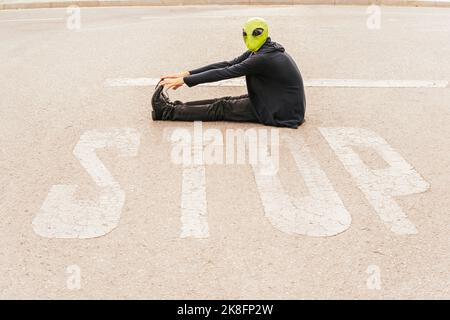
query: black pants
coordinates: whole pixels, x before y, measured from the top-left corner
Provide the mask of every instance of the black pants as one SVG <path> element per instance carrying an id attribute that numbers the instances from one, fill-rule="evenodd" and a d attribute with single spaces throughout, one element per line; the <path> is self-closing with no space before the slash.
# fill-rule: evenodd
<path id="1" fill-rule="evenodd" d="M 242 96 L 232 97 L 231 96 L 213 99 L 188 102 L 179 104 L 169 112 L 166 113 L 163 120 L 188 121 L 226 121 L 249 122 L 259 122 L 247 94 Z"/>

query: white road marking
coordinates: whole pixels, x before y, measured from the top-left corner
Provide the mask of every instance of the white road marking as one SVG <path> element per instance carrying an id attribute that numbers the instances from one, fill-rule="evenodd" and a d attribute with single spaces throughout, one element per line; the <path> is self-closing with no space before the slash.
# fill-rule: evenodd
<path id="1" fill-rule="evenodd" d="M 139 19 L 144 20 L 158 20 L 177 19 L 175 20 L 184 19 L 226 19 L 233 18 L 229 16 L 217 15 L 172 15 L 170 16 L 144 16 Z"/>
<path id="2" fill-rule="evenodd" d="M 281 140 L 285 141 L 293 156 L 299 171 L 302 175 L 310 195 L 298 198 L 291 197 L 285 190 L 278 174 L 274 175 L 261 174 L 258 165 L 252 165 L 258 191 L 264 208 L 265 215 L 274 227 L 283 232 L 290 234 L 296 234 L 319 237 L 334 236 L 348 229 L 351 223 L 351 217 L 326 175 L 312 156 L 306 144 L 299 135 L 295 140 L 287 136 Z"/>
<path id="3" fill-rule="evenodd" d="M 66 20 L 63 18 L 33 18 L 31 19 L 14 19 L 0 20 L 0 22 L 32 22 L 49 21 L 59 21 Z"/>
<path id="4" fill-rule="evenodd" d="M 360 88 L 444 88 L 448 87 L 449 83 L 447 80 L 375 80 L 353 79 L 311 79 L 304 82 L 306 87 L 337 87 Z M 159 82 L 160 78 L 109 78 L 111 79 L 106 79 L 104 85 L 108 87 L 129 87 L 150 86 L 154 86 Z M 241 87 L 246 85 L 244 79 L 240 78 L 236 78 L 212 83 L 201 84 L 201 86 L 222 87 Z"/>
<path id="5" fill-rule="evenodd" d="M 193 165 L 183 167 L 182 195 L 181 204 L 181 220 L 182 224 L 180 237 L 185 238 L 189 237 L 196 238 L 209 238 L 209 229 L 207 212 L 206 191 L 206 172 L 205 165 Z"/>
<path id="6" fill-rule="evenodd" d="M 118 149 L 119 156 L 126 157 L 136 156 L 140 141 L 140 135 L 133 129 L 127 128 L 123 129 L 114 129 L 107 131 L 91 130 L 82 135 L 73 152 L 100 190 L 98 200 L 77 200 L 74 196 L 78 185 L 53 185 L 40 210 L 33 221 L 33 229 L 38 235 L 49 238 L 91 238 L 105 235 L 117 227 L 125 200 L 125 193 L 95 153 L 96 149 L 113 147 Z"/>
<path id="7" fill-rule="evenodd" d="M 394 233 L 403 235 L 408 234 L 417 234 L 417 229 L 394 199 L 394 197 L 420 193 L 429 189 L 429 184 L 416 172 L 412 166 L 408 163 L 381 137 L 375 133 L 369 130 L 358 128 L 342 128 L 321 128 L 319 129 L 346 169 L 353 177 L 356 181 L 358 186 L 362 191 L 381 219 Z M 352 148 L 356 146 L 372 148 L 391 166 L 383 169 L 371 169 L 366 165 Z"/>
<path id="8" fill-rule="evenodd" d="M 313 80 L 305 81 L 305 85 L 311 87 L 345 87 L 358 88 L 356 87 L 365 88 L 444 88 L 448 86 L 448 81 L 444 80 L 376 80 L 352 79 L 317 79 Z"/>
<path id="9" fill-rule="evenodd" d="M 256 16 L 271 16 L 279 18 L 286 18 L 317 17 L 317 11 L 314 9 L 306 8 L 302 8 L 302 10 L 296 10 L 289 6 L 287 7 L 270 7 L 264 8 L 260 7 L 250 8 L 241 8 L 238 10 L 233 9 L 221 10 L 209 10 L 205 12 L 199 12 L 186 14 L 173 12 L 173 15 L 159 16 L 154 15 L 142 16 L 139 18 L 143 20 L 164 19 L 197 19 L 201 18 L 208 19 L 224 18 L 228 19 L 233 18 L 237 19 L 248 18 Z M 422 11 L 406 11 L 403 9 L 399 9 L 395 6 L 390 8 L 385 8 L 382 14 L 387 15 L 430 16 L 448 17 L 450 13 L 444 12 L 430 12 L 428 8 L 420 8 Z M 334 15 L 350 15 L 353 17 L 366 16 L 365 10 L 358 7 L 348 8 L 344 11 L 338 11 L 334 12 Z M 450 3 L 450 0 L 419 0 L 416 2 L 429 2 Z"/>
<path id="10" fill-rule="evenodd" d="M 181 217 L 182 225 L 182 231 L 180 237 L 209 238 L 209 227 L 207 213 L 206 188 L 206 170 L 203 158 L 203 143 L 202 122 L 196 121 L 194 124 L 194 131 L 192 149 L 193 154 L 191 164 L 187 164 L 183 166 L 182 196 L 181 203 L 182 213 Z"/>
<path id="11" fill-rule="evenodd" d="M 209 238 L 209 230 L 207 206 L 206 195 L 206 170 L 203 157 L 203 142 L 202 123 L 197 120 L 194 124 L 194 132 L 193 139 L 188 129 L 180 128 L 175 129 L 170 135 L 170 140 L 173 145 L 171 157 L 172 161 L 176 160 L 176 164 L 183 164 L 183 172 L 181 202 L 181 238 Z"/>

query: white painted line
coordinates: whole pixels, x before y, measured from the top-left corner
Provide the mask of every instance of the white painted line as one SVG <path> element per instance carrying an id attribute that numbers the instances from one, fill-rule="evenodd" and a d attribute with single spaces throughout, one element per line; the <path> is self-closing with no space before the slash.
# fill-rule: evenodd
<path id="1" fill-rule="evenodd" d="M 313 79 L 305 81 L 305 87 L 331 87 L 354 88 L 444 88 L 448 87 L 449 83 L 447 80 L 375 80 L 353 79 Z M 159 82 L 160 78 L 109 78 L 111 79 L 106 79 L 104 85 L 108 87 L 129 87 L 150 86 L 154 86 Z M 238 78 L 211 83 L 202 84 L 199 86 L 218 87 L 241 87 L 246 85 L 244 79 Z"/>
<path id="2" fill-rule="evenodd" d="M 165 20 L 170 19 L 178 19 L 176 20 L 188 18 L 193 19 L 220 19 L 228 19 L 231 17 L 229 16 L 222 16 L 216 15 L 218 16 L 210 15 L 206 16 L 196 15 L 179 15 L 177 16 L 174 15 L 170 16 L 144 16 L 139 19 L 144 20 L 157 20 L 161 19 Z"/>
<path id="3" fill-rule="evenodd" d="M 358 186 L 381 219 L 389 228 L 393 232 L 400 235 L 417 234 L 418 232 L 415 226 L 395 200 L 396 197 L 403 196 L 425 192 L 430 186 L 403 157 L 392 148 L 381 136 L 367 129 L 347 127 L 339 127 L 325 128 L 321 127 L 320 131 L 335 152 L 347 171 L 352 175 Z M 355 152 L 354 147 L 361 147 L 374 149 L 383 159 L 390 166 L 380 169 L 371 169 L 363 162 L 359 155 Z"/>
<path id="4" fill-rule="evenodd" d="M 311 87 L 348 87 L 355 88 L 359 87 L 364 88 L 444 88 L 448 86 L 448 81 L 444 80 L 375 80 L 353 79 L 314 79 L 305 82 L 305 85 Z"/>
<path id="5" fill-rule="evenodd" d="M 209 231 L 206 196 L 206 170 L 205 165 L 197 165 L 193 164 L 188 166 L 183 167 L 182 195 L 181 200 L 181 224 L 182 222 L 180 238 L 209 238 Z"/>
<path id="6" fill-rule="evenodd" d="M 286 136 L 282 137 L 294 158 L 299 172 L 302 176 L 310 194 L 297 198 L 289 195 L 278 174 L 268 175 L 261 174 L 257 164 L 252 166 L 258 191 L 264 208 L 265 215 L 276 229 L 289 234 L 295 234 L 318 237 L 327 237 L 336 235 L 343 232 L 351 226 L 351 217 L 327 176 L 310 152 L 309 148 L 300 136 L 293 138 Z"/>
<path id="7" fill-rule="evenodd" d="M 4 20 L 0 20 L 0 22 L 31 22 L 48 21 L 61 21 L 66 20 L 63 18 L 37 18 L 33 19 L 14 19 Z"/>
<path id="8" fill-rule="evenodd" d="M 104 131 L 91 130 L 83 134 L 74 149 L 73 153 L 83 167 L 88 173 L 97 186 L 99 194 L 96 200 L 89 200 L 79 199 L 75 196 L 78 186 L 74 184 L 70 185 L 53 185 L 40 210 L 35 217 L 32 224 L 36 234 L 48 238 L 78 238 L 82 239 L 98 237 L 107 234 L 117 227 L 120 219 L 122 208 L 125 202 L 125 193 L 109 171 L 96 155 L 96 149 L 112 147 L 117 149 L 121 157 L 136 156 L 140 141 L 140 135 L 132 128 L 106 130 Z"/>
<path id="9" fill-rule="evenodd" d="M 181 219 L 182 225 L 180 238 L 186 238 L 190 237 L 195 238 L 209 238 L 209 232 L 208 216 L 206 194 L 206 170 L 203 158 L 203 145 L 202 122 L 197 120 L 194 124 L 193 146 L 194 150 L 192 150 L 194 159 L 191 164 L 187 164 L 183 166 L 182 196 L 181 199 Z"/>
<path id="10" fill-rule="evenodd" d="M 186 128 L 172 127 L 164 129 L 166 139 L 172 144 L 172 148 L 170 157 L 173 164 L 181 164 L 183 168 L 182 177 L 181 204 L 181 227 L 180 238 L 193 238 L 202 239 L 209 237 L 208 213 L 206 195 L 206 170 L 205 163 L 203 159 L 203 143 L 202 122 L 195 120 L 193 133 Z"/>
<path id="11" fill-rule="evenodd" d="M 448 0 L 419 0 L 417 1 L 417 0 L 413 2 L 432 2 L 445 3 L 449 3 L 450 5 L 450 1 Z"/>
<path id="12" fill-rule="evenodd" d="M 159 82 L 160 78 L 118 78 L 114 79 L 106 79 L 104 85 L 110 87 L 125 87 L 144 86 L 150 86 L 155 85 Z"/>

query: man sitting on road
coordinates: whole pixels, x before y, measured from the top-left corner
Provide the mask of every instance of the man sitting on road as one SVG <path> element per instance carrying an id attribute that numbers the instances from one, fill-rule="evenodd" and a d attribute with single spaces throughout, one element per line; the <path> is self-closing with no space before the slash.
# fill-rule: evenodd
<path id="1" fill-rule="evenodd" d="M 231 61 L 216 63 L 197 69 L 163 77 L 152 98 L 152 120 L 208 121 L 228 121 L 257 122 L 267 125 L 283 127 L 296 128 L 304 122 L 305 108 L 305 96 L 302 77 L 296 63 L 280 44 L 272 42 L 268 34 L 268 26 L 265 20 L 261 18 L 252 18 L 247 21 L 243 28 L 243 38 L 248 49 L 245 53 Z M 171 102 L 163 92 L 164 87 L 175 90 L 185 84 L 190 87 L 203 83 L 213 82 L 242 76 L 246 76 L 248 94 L 235 97 L 228 97 L 183 103 L 179 101 Z"/>

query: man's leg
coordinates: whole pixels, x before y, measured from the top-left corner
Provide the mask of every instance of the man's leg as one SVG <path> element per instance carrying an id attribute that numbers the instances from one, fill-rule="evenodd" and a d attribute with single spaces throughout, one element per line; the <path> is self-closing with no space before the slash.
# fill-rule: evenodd
<path id="1" fill-rule="evenodd" d="M 239 99 L 248 97 L 247 93 L 243 95 L 239 96 L 229 96 L 218 98 L 202 100 L 193 101 L 185 102 L 184 103 L 178 100 L 174 102 L 175 104 L 179 105 L 183 104 L 188 105 L 198 105 L 196 106 L 202 105 L 211 104 L 219 100 L 224 99 Z"/>
<path id="2" fill-rule="evenodd" d="M 175 107 L 165 114 L 162 120 L 187 121 L 227 121 L 250 122 L 259 122 L 247 94 L 236 97 L 225 97 L 216 99 L 196 101 L 185 103 L 176 103 Z"/>

